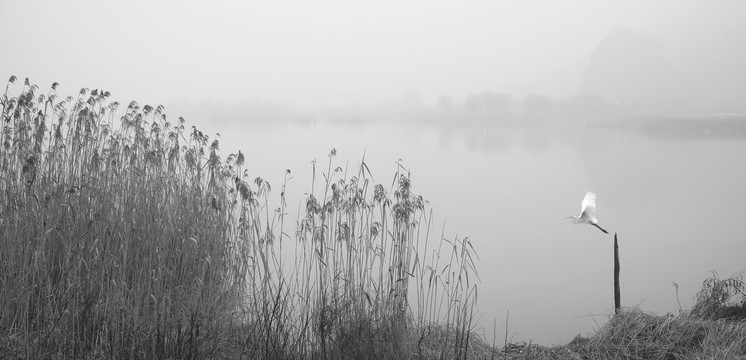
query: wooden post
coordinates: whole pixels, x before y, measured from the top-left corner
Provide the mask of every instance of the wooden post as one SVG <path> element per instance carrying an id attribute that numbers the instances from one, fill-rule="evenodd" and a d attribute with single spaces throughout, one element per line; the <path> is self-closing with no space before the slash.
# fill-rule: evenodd
<path id="1" fill-rule="evenodd" d="M 621 308 L 620 292 L 619 277 L 620 270 L 619 255 L 618 243 L 617 239 L 617 235 L 615 232 L 614 239 L 614 294 L 615 310 L 615 314 L 618 314 Z"/>

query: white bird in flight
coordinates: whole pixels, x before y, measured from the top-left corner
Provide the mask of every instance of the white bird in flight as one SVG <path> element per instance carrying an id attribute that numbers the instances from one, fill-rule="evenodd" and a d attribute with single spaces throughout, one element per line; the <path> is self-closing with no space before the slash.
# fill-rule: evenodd
<path id="1" fill-rule="evenodd" d="M 602 228 L 598 225 L 598 221 L 596 217 L 596 201 L 597 197 L 595 193 L 588 191 L 585 196 L 581 204 L 581 212 L 579 216 L 573 216 L 567 217 L 574 219 L 573 222 L 575 224 L 586 223 L 592 225 L 596 227 L 605 233 L 608 234 L 606 230 Z"/>

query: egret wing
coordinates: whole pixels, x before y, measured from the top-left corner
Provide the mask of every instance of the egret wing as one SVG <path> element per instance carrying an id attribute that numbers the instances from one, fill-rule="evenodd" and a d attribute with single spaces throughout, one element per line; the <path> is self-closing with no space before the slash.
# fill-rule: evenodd
<path id="1" fill-rule="evenodd" d="M 597 197 L 595 193 L 588 191 L 585 196 L 581 204 L 581 217 L 594 218 L 596 213 L 596 201 Z"/>

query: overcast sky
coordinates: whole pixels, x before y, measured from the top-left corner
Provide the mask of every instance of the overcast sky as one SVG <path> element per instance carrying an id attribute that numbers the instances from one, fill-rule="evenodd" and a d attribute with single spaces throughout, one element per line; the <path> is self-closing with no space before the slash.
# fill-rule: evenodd
<path id="1" fill-rule="evenodd" d="M 448 93 L 458 100 L 472 92 L 497 91 L 520 97 L 530 93 L 542 93 L 557 97 L 569 96 L 577 90 L 590 53 L 602 38 L 620 24 L 639 32 L 650 33 L 660 40 L 684 71 L 695 72 L 712 65 L 711 55 L 734 58 L 732 66 L 743 69 L 743 47 L 746 42 L 746 2 L 740 1 L 462 1 L 365 1 L 335 0 L 307 1 L 2 1 L 0 5 L 0 77 L 28 77 L 44 90 L 54 81 L 60 82 L 62 94 L 75 94 L 80 87 L 109 89 L 120 102 L 132 100 L 154 104 L 178 100 L 200 100 L 261 98 L 299 104 L 364 102 L 373 103 L 385 98 L 397 98 L 411 90 L 419 91 L 426 102 Z"/>

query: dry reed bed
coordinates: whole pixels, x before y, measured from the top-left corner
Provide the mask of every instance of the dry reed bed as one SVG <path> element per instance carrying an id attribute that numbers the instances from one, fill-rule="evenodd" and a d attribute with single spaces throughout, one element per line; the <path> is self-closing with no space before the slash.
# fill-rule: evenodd
<path id="1" fill-rule="evenodd" d="M 59 97 L 56 83 L 44 94 L 27 79 L 20 86 L 12 76 L 2 97 L 0 163 L 0 356 L 35 358 L 308 358 L 329 359 L 362 358 L 465 358 L 473 347 L 472 322 L 478 282 L 470 239 L 430 239 L 430 214 L 422 197 L 412 192 L 409 173 L 399 165 L 392 186 L 374 185 L 364 162 L 348 176 L 347 170 L 333 166 L 336 151 L 330 152 L 323 183 L 314 182 L 299 220 L 287 221 L 283 183 L 278 210 L 268 209 L 271 186 L 259 177 L 249 179 L 251 156 L 262 156 L 258 151 L 220 156 L 219 143 L 181 119 L 171 124 L 162 108 L 130 102 L 121 115 L 107 91 L 82 89 L 77 96 Z M 292 243 L 294 250 L 288 257 L 280 248 Z M 438 342 L 429 340 L 436 328 Z"/>

